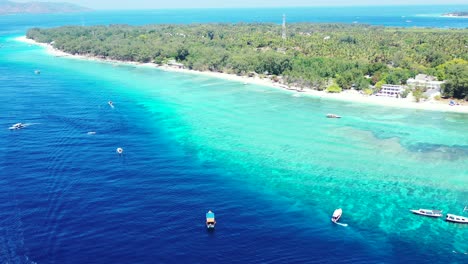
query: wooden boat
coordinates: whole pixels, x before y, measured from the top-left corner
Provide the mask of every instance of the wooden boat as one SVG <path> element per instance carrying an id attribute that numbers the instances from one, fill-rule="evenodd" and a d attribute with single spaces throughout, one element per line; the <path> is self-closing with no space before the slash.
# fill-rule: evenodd
<path id="1" fill-rule="evenodd" d="M 329 118 L 341 118 L 341 116 L 334 114 L 327 114 L 326 117 Z"/>
<path id="2" fill-rule="evenodd" d="M 333 214 L 331 220 L 332 222 L 337 223 L 340 218 L 341 218 L 342 214 L 342 209 L 340 208 L 338 209 L 336 209 Z"/>
<path id="3" fill-rule="evenodd" d="M 410 210 L 412 213 L 425 216 L 432 217 L 442 217 L 442 211 L 438 210 L 420 209 L 418 210 Z"/>
<path id="4" fill-rule="evenodd" d="M 461 223 L 468 224 L 468 218 L 466 217 L 451 214 L 447 214 L 446 217 L 446 221 L 456 223 Z"/>
<path id="5" fill-rule="evenodd" d="M 206 214 L 206 226 L 208 229 L 212 229 L 215 228 L 216 223 L 215 219 L 215 215 L 210 209 Z"/>

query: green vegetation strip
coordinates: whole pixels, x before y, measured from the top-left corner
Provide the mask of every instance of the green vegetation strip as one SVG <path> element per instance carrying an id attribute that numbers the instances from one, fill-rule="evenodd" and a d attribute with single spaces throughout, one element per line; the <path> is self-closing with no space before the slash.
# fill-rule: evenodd
<path id="1" fill-rule="evenodd" d="M 217 71 L 240 75 L 259 74 L 267 74 L 274 79 L 289 85 L 324 90 L 333 85 L 330 90 L 347 89 L 368 89 L 370 84 L 378 88 L 383 84 L 405 84 L 407 79 L 421 73 L 437 76 L 439 80 L 447 80 L 443 90 L 444 96 L 468 99 L 468 29 L 393 28 L 363 25 L 298 23 L 288 25 L 287 38 L 283 40 L 281 24 L 209 24 L 132 26 L 124 25 L 96 26 L 70 26 L 48 29 L 33 28 L 28 31 L 27 37 L 42 43 L 53 43 L 54 47 L 67 53 L 93 56 L 124 61 L 151 62 L 162 64 L 172 59 L 184 64 L 186 68 L 202 71 Z"/>

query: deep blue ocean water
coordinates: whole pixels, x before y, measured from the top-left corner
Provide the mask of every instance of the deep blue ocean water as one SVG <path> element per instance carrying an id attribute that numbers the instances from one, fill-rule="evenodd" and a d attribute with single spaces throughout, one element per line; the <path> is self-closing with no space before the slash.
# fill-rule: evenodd
<path id="1" fill-rule="evenodd" d="M 466 263 L 468 259 L 468 227 L 411 216 L 406 209 L 432 206 L 456 213 L 468 202 L 468 117 L 464 115 L 378 107 L 295 97 L 286 92 L 194 75 L 179 74 L 138 67 L 52 57 L 41 48 L 14 41 L 30 26 L 50 27 L 68 24 L 161 23 L 278 21 L 285 12 L 289 21 L 364 23 L 397 26 L 467 27 L 468 19 L 438 18 L 435 13 L 455 11 L 463 7 L 444 6 L 440 7 L 390 7 L 380 16 L 374 16 L 380 8 L 339 8 L 273 9 L 124 11 L 53 15 L 0 16 L 0 263 L 384 263 Z M 330 224 L 329 216 L 338 205 L 344 208 L 344 219 L 350 226 L 346 228 Z M 215 232 L 207 232 L 204 226 L 204 214 L 209 208 L 216 212 L 218 224 Z M 344 112 L 347 116 L 342 123 L 327 123 L 322 114 L 328 112 Z M 30 124 L 26 129 L 10 132 L 7 127 L 18 122 Z M 116 147 L 124 147 L 124 155 L 115 154 Z M 110 100 L 114 102 L 114 109 L 106 103 Z M 36 69 L 42 70 L 40 75 L 33 74 Z"/>

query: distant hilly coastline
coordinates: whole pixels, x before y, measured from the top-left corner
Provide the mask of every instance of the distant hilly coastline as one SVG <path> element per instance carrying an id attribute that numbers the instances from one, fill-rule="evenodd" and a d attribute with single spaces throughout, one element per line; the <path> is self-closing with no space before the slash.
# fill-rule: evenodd
<path id="1" fill-rule="evenodd" d="M 5 0 L 0 0 L 0 15 L 11 14 L 31 14 L 54 13 L 65 13 L 78 12 L 91 11 L 91 9 L 68 3 L 60 3 L 38 2 L 29 2 L 21 3 Z"/>

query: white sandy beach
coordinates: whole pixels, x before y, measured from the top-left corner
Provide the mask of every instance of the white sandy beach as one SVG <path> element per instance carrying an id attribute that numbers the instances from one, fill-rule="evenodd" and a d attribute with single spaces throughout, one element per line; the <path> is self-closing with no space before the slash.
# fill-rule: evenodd
<path id="1" fill-rule="evenodd" d="M 120 61 L 96 58 L 97 57 L 78 55 L 72 55 L 56 49 L 51 45 L 37 42 L 31 39 L 27 39 L 25 35 L 14 40 L 44 47 L 48 54 L 58 57 L 63 57 L 96 61 L 108 63 L 114 63 L 134 65 L 144 67 L 151 67 L 160 70 L 192 74 L 200 74 L 211 77 L 240 82 L 247 84 L 251 84 L 267 86 L 279 89 L 283 89 L 304 96 L 309 96 L 327 99 L 351 102 L 378 105 L 391 107 L 417 109 L 424 110 L 448 112 L 468 113 L 468 104 L 452 106 L 448 105 L 447 102 L 441 101 L 430 100 L 418 103 L 413 101 L 413 97 L 395 99 L 395 98 L 364 95 L 358 92 L 350 90 L 335 94 L 305 88 L 302 90 L 296 87 L 288 87 L 274 82 L 267 78 L 239 76 L 231 74 L 207 71 L 203 72 L 185 69 L 181 69 L 165 65 L 159 65 L 152 63 L 124 62 Z"/>

